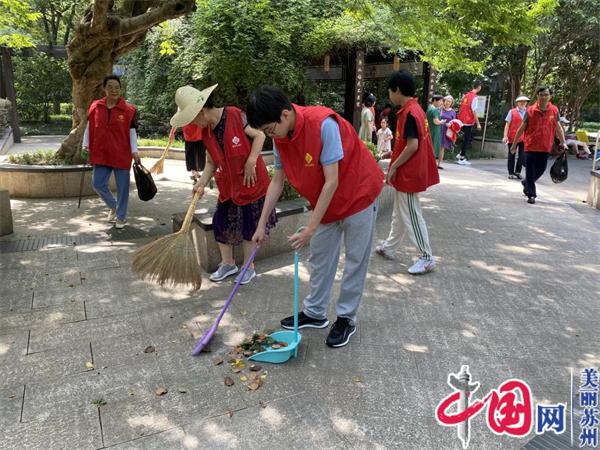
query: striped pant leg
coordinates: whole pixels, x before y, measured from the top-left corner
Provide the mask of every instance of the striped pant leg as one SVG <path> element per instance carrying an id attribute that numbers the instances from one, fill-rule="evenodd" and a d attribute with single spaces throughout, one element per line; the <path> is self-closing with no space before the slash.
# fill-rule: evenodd
<path id="1" fill-rule="evenodd" d="M 402 216 L 400 203 L 401 201 L 400 196 L 406 195 L 398 191 L 394 191 L 393 198 L 393 211 L 389 234 L 385 241 L 381 244 L 385 251 L 394 252 L 401 243 L 407 228 Z"/>
<path id="2" fill-rule="evenodd" d="M 419 200 L 418 193 L 403 193 L 399 192 L 399 203 L 400 215 L 411 240 L 419 252 L 421 257 L 428 260 L 432 259 L 432 253 L 429 241 L 427 226 L 424 219 L 421 205 Z"/>

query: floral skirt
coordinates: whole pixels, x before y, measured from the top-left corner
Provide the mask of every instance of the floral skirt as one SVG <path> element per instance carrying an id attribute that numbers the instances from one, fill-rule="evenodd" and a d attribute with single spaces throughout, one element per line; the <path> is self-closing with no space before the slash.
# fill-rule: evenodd
<path id="1" fill-rule="evenodd" d="M 232 245 L 238 245 L 245 241 L 251 241 L 259 222 L 265 198 L 264 196 L 256 201 L 247 205 L 241 206 L 235 204 L 230 200 L 223 202 L 217 202 L 217 208 L 213 217 L 213 230 L 216 241 L 220 243 Z M 267 221 L 266 230 L 267 234 L 275 225 L 278 219 L 273 209 Z"/>

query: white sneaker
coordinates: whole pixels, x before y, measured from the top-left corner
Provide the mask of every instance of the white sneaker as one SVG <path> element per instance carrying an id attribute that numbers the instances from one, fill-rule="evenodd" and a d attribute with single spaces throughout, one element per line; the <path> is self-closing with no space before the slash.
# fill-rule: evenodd
<path id="1" fill-rule="evenodd" d="M 107 220 L 108 223 L 115 223 L 116 221 L 116 209 L 110 209 L 108 213 Z"/>
<path id="2" fill-rule="evenodd" d="M 469 162 L 466 158 L 462 160 L 464 165 L 471 165 L 471 164 L 470 160 Z"/>
<path id="3" fill-rule="evenodd" d="M 396 259 L 394 255 L 383 247 L 383 245 L 377 245 L 375 249 L 376 254 L 377 254 L 389 260 L 394 260 Z"/>
<path id="4" fill-rule="evenodd" d="M 221 263 L 216 271 L 209 276 L 209 280 L 216 282 L 221 281 L 228 277 L 237 273 L 239 269 L 235 264 L 225 264 Z"/>
<path id="5" fill-rule="evenodd" d="M 251 268 L 248 268 L 244 275 L 244 276 L 241 280 L 240 284 L 243 285 L 247 284 L 253 279 L 257 276 L 256 275 L 255 269 Z M 237 283 L 239 278 L 240 278 L 240 274 L 235 278 L 234 282 Z"/>
<path id="6" fill-rule="evenodd" d="M 433 257 L 429 260 L 423 258 L 419 258 L 408 270 L 409 273 L 415 275 L 424 274 L 432 271 L 435 267 L 435 261 Z"/>
<path id="7" fill-rule="evenodd" d="M 125 227 L 126 223 L 126 219 L 120 220 L 121 219 L 116 219 L 115 224 L 115 228 L 118 229 L 122 229 Z"/>

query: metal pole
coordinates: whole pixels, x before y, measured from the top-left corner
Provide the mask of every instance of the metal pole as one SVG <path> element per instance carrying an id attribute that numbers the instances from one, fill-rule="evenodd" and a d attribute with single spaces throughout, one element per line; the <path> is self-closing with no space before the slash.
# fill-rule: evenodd
<path id="1" fill-rule="evenodd" d="M 487 127 L 488 117 L 490 102 L 490 97 L 488 94 L 487 98 L 487 102 L 485 115 L 484 122 L 484 128 L 482 138 L 481 152 L 483 156 L 484 150 L 485 139 Z"/>

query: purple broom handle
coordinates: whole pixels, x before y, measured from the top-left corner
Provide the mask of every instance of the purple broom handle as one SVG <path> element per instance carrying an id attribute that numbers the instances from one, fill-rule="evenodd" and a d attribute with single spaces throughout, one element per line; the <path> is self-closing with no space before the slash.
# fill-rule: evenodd
<path id="1" fill-rule="evenodd" d="M 213 324 L 204 334 L 197 343 L 192 353 L 192 356 L 196 356 L 200 354 L 204 348 L 210 341 L 215 333 L 221 320 L 231 303 L 240 286 L 242 280 L 257 252 L 259 246 L 254 246 L 248 259 L 244 265 L 230 294 L 227 300 Z"/>

